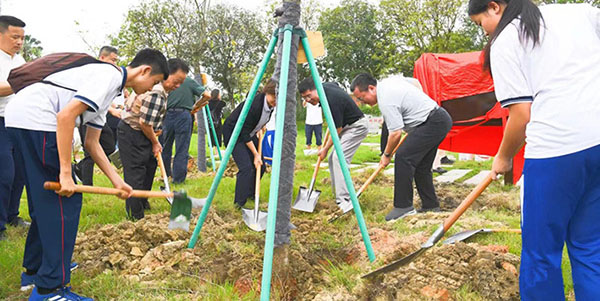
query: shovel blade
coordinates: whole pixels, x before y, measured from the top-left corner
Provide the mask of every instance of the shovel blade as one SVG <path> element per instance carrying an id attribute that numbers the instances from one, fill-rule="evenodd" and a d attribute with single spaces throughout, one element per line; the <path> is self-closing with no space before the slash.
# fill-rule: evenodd
<path id="1" fill-rule="evenodd" d="M 196 209 L 201 208 L 203 208 L 206 202 L 206 198 L 194 198 L 190 197 L 190 199 L 192 203 L 192 208 Z"/>
<path id="2" fill-rule="evenodd" d="M 469 230 L 460 232 L 451 236 L 442 243 L 445 244 L 453 244 L 457 242 L 463 241 L 481 232 L 491 232 L 490 230 L 486 229 L 477 229 L 475 230 Z"/>
<path id="3" fill-rule="evenodd" d="M 368 278 L 373 277 L 386 272 L 394 270 L 411 262 L 417 257 L 423 253 L 423 252 L 429 248 L 425 248 L 423 247 L 418 250 L 407 256 L 398 260 L 394 261 L 371 272 L 367 274 L 362 276 L 361 278 Z"/>
<path id="4" fill-rule="evenodd" d="M 192 202 L 191 200 L 184 191 L 179 192 L 175 192 L 171 209 L 169 225 L 169 229 L 182 229 L 186 231 L 189 231 L 190 220 L 192 207 Z"/>
<path id="5" fill-rule="evenodd" d="M 262 231 L 266 230 L 267 221 L 267 217 L 268 215 L 266 212 L 258 211 L 258 220 L 256 217 L 254 210 L 250 209 L 242 209 L 242 216 L 245 224 L 251 229 L 258 232 L 262 232 Z"/>
<path id="6" fill-rule="evenodd" d="M 311 213 L 315 210 L 316 204 L 321 193 L 321 191 L 317 190 L 310 191 L 305 187 L 301 186 L 295 202 L 292 208 L 298 210 Z"/>

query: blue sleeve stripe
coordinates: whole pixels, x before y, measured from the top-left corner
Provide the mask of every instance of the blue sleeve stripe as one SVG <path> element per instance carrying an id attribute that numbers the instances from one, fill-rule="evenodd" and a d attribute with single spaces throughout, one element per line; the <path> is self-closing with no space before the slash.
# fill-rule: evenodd
<path id="1" fill-rule="evenodd" d="M 91 100 L 83 96 L 79 95 L 76 95 L 73 97 L 78 99 L 87 105 L 91 108 L 92 108 L 94 112 L 97 112 L 99 108 L 97 104 Z"/>
<path id="2" fill-rule="evenodd" d="M 500 101 L 501 107 L 505 108 L 506 107 L 513 104 L 520 103 L 533 102 L 533 97 L 529 96 L 522 96 L 524 97 L 519 97 L 511 98 L 503 100 Z"/>

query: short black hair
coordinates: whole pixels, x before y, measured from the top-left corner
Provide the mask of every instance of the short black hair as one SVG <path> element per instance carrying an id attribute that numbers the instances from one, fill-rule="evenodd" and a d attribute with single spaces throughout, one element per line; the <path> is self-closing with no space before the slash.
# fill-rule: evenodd
<path id="1" fill-rule="evenodd" d="M 350 91 L 354 91 L 356 87 L 357 89 L 358 87 L 359 91 L 363 92 L 367 90 L 369 85 L 376 86 L 377 86 L 377 81 L 373 76 L 368 73 L 361 73 L 355 77 L 352 82 L 350 87 Z"/>
<path id="2" fill-rule="evenodd" d="M 176 58 L 172 58 L 168 60 L 169 74 L 173 74 L 179 71 L 180 70 L 184 72 L 186 75 L 189 71 L 189 67 L 187 63 L 184 60 Z"/>
<path id="3" fill-rule="evenodd" d="M 106 55 L 112 53 L 114 53 L 118 55 L 118 49 L 114 47 L 110 46 L 104 46 L 100 49 L 98 57 L 99 56 Z"/>
<path id="4" fill-rule="evenodd" d="M 213 89 L 211 92 L 211 99 L 218 99 L 219 93 L 220 95 L 220 90 L 218 89 Z"/>
<path id="5" fill-rule="evenodd" d="M 0 15 L 0 31 L 1 33 L 5 32 L 8 28 L 10 26 L 20 27 L 22 28 L 26 26 L 26 24 L 21 20 L 13 16 L 5 15 Z"/>
<path id="6" fill-rule="evenodd" d="M 146 48 L 139 51 L 129 65 L 130 67 L 135 68 L 144 65 L 149 65 L 152 69 L 151 75 L 159 74 L 163 74 L 164 80 L 168 79 L 169 73 L 169 69 L 166 58 L 160 51 L 155 49 Z"/>
<path id="7" fill-rule="evenodd" d="M 303 93 L 310 90 L 311 91 L 316 89 L 316 87 L 313 78 L 309 77 L 308 77 L 303 80 L 302 80 L 298 86 L 298 89 L 300 93 Z"/>

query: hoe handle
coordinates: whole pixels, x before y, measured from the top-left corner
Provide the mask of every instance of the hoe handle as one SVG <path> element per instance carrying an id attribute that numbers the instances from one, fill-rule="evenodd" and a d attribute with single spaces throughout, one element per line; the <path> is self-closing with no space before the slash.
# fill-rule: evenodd
<path id="1" fill-rule="evenodd" d="M 122 190 L 114 188 L 102 187 L 91 186 L 83 185 L 75 185 L 75 192 L 82 193 L 100 194 L 107 195 L 113 195 L 117 196 L 126 192 Z M 173 193 L 167 193 L 155 191 L 133 190 L 131 197 L 146 198 L 160 198 L 173 197 Z M 44 189 L 57 191 L 61 189 L 61 186 L 59 182 L 54 182 L 48 181 L 44 183 Z"/>
<path id="2" fill-rule="evenodd" d="M 368 186 L 372 183 L 375 178 L 385 167 L 379 164 L 377 168 L 374 172 L 360 188 L 357 193 L 357 196 L 360 196 Z M 408 135 L 404 135 L 396 146 L 393 150 L 391 155 L 393 155 L 404 141 Z"/>
<path id="3" fill-rule="evenodd" d="M 444 234 L 470 206 L 475 200 L 487 187 L 493 180 L 490 173 L 482 182 L 480 182 L 474 189 L 461 203 L 451 214 L 449 217 L 444 220 L 443 226 Z"/>

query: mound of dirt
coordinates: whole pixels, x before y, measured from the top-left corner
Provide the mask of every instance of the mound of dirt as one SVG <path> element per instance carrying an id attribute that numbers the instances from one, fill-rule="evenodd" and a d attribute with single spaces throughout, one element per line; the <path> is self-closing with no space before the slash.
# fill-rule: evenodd
<path id="1" fill-rule="evenodd" d="M 503 209 L 515 212 L 520 212 L 520 206 L 519 191 L 517 187 L 513 187 L 511 190 L 504 192 L 489 192 L 489 189 L 483 192 L 472 205 L 470 209 L 477 210 L 484 210 L 492 208 L 499 209 Z M 437 194 L 442 209 L 450 211 L 457 207 L 475 187 L 467 185 L 455 183 L 435 183 L 436 194 Z M 415 206 L 420 207 L 420 200 L 415 188 Z"/>
<path id="2" fill-rule="evenodd" d="M 450 295 L 460 288 L 466 285 L 486 300 L 519 300 L 518 281 L 517 269 L 520 261 L 518 256 L 506 253 L 492 252 L 489 248 L 474 244 L 457 243 L 456 245 L 443 245 L 427 251 L 413 262 L 396 270 L 362 282 L 352 294 L 363 296 L 367 299 L 410 300 L 418 300 L 427 299 L 438 294 L 443 294 L 446 290 Z M 404 257 L 419 248 L 413 238 L 409 238 L 413 243 L 412 250 L 400 249 L 395 255 L 388 258 L 387 262 Z"/>
<path id="3" fill-rule="evenodd" d="M 79 234 L 76 245 L 75 259 L 83 268 L 85 272 L 93 276 L 101 273 L 106 270 L 111 270 L 130 280 L 151 283 L 188 277 L 206 282 L 221 284 L 228 282 L 233 283 L 237 293 L 241 295 L 252 290 L 259 292 L 263 258 L 264 236 L 251 231 L 240 231 L 234 236 L 234 228 L 245 227 L 240 219 L 227 218 L 226 221 L 211 209 L 202 230 L 201 237 L 194 249 L 187 249 L 191 233 L 180 230 L 167 230 L 168 214 L 149 215 L 140 221 L 101 226 Z M 275 253 L 272 285 L 276 296 L 281 300 L 312 299 L 317 293 L 317 288 L 322 286 L 324 271 L 322 267 L 345 257 L 337 249 L 325 249 L 315 250 L 316 243 L 313 237 L 297 238 L 286 252 L 287 264 L 283 274 L 277 269 L 283 266 L 281 256 Z M 295 223 L 299 228 L 306 231 L 315 221 L 303 220 Z M 195 227 L 193 217 L 191 229 Z"/>

